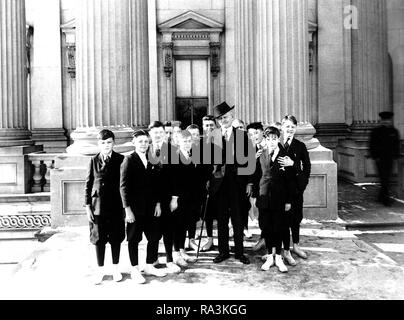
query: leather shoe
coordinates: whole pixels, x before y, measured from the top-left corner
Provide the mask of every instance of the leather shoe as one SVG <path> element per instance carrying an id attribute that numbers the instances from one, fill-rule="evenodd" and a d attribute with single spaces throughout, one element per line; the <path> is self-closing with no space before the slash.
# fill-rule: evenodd
<path id="1" fill-rule="evenodd" d="M 249 263 L 250 265 L 250 260 L 244 255 L 240 255 L 242 256 L 235 256 L 235 258 L 244 264 L 248 265 Z"/>
<path id="2" fill-rule="evenodd" d="M 215 257 L 217 258 L 214 258 L 213 262 L 216 263 L 220 263 L 230 258 L 230 255 L 228 254 L 219 254 L 219 255 Z"/>

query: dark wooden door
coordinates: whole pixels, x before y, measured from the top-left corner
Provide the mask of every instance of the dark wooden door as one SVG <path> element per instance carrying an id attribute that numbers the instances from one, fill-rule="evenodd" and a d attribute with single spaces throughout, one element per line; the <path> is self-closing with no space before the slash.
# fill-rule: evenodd
<path id="1" fill-rule="evenodd" d="M 176 97 L 176 111 L 177 119 L 182 122 L 184 128 L 191 124 L 196 124 L 201 127 L 202 123 L 202 118 L 207 115 L 208 107 L 208 98 L 180 98 Z"/>

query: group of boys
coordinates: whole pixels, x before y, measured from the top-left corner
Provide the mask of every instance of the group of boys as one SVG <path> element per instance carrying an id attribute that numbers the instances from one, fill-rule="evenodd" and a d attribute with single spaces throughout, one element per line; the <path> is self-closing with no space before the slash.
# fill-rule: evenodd
<path id="1" fill-rule="evenodd" d="M 132 142 L 136 151 L 125 157 L 113 151 L 114 135 L 110 130 L 103 130 L 97 135 L 100 153 L 91 158 L 87 174 L 85 194 L 86 211 L 90 226 L 90 241 L 95 245 L 98 269 L 95 279 L 96 284 L 102 283 L 104 273 L 105 244 L 110 243 L 113 263 L 113 279 L 118 282 L 123 278 L 118 266 L 121 244 L 126 235 L 131 266 L 131 279 L 137 283 L 146 283 L 144 275 L 163 277 L 170 273 L 177 273 L 197 260 L 186 253 L 185 246 L 187 233 L 189 246 L 192 250 L 210 251 L 213 245 L 213 219 L 217 220 L 219 254 L 214 258 L 213 263 L 220 263 L 230 258 L 229 233 L 229 218 L 232 224 L 235 258 L 245 265 L 251 262 L 244 252 L 244 232 L 248 224 L 248 212 L 255 201 L 259 211 L 259 225 L 262 231 L 260 240 L 255 247 L 256 251 L 265 245 L 269 250 L 261 270 L 267 270 L 275 264 L 282 273 L 287 271 L 284 261 L 291 265 L 297 264 L 289 250 L 291 229 L 293 241 L 293 252 L 301 258 L 308 257 L 299 247 L 299 228 L 302 218 L 303 196 L 310 174 L 310 160 L 305 145 L 294 138 L 297 122 L 293 116 L 285 117 L 281 126 L 283 134 L 281 139 L 280 129 L 273 126 L 264 129 L 262 123 L 253 123 L 245 128 L 243 123 L 235 121 L 232 108 L 225 102 L 213 108 L 213 115 L 204 117 L 202 121 L 203 136 L 200 137 L 198 125 L 192 125 L 182 131 L 178 123 L 153 121 L 147 129 L 134 131 Z M 201 248 L 196 242 L 196 224 L 201 217 L 206 224 L 208 240 Z M 139 267 L 138 248 L 144 233 L 147 240 L 146 264 L 142 271 Z M 166 256 L 166 268 L 157 268 L 159 241 L 163 239 Z"/>

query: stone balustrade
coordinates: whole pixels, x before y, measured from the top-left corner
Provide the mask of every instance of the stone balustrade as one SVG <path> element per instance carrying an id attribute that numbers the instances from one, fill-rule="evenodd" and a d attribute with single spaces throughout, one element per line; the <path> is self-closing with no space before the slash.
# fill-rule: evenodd
<path id="1" fill-rule="evenodd" d="M 31 169 L 30 176 L 31 176 L 30 183 L 30 189 L 31 193 L 35 193 L 50 192 L 50 172 L 54 167 L 54 159 L 58 154 L 45 153 L 39 152 L 41 153 L 32 153 L 28 155 L 28 160 L 30 164 L 29 168 Z"/>

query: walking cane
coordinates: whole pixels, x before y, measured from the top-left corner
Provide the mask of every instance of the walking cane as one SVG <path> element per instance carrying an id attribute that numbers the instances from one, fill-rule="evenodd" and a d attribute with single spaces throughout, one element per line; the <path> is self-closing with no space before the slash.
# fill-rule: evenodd
<path id="1" fill-rule="evenodd" d="M 197 252 L 196 257 L 198 260 L 200 248 L 202 237 L 203 230 L 206 216 L 207 208 L 209 198 L 209 194 L 208 192 L 207 197 L 205 203 L 203 215 L 199 238 Z"/>

